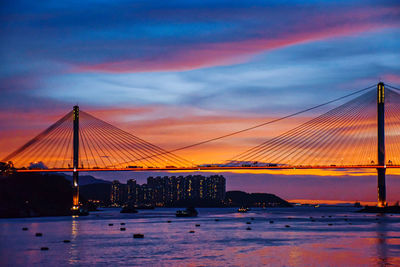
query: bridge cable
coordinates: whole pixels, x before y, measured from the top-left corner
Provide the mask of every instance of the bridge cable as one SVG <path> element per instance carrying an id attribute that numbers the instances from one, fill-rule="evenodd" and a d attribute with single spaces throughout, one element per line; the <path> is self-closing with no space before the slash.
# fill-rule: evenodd
<path id="1" fill-rule="evenodd" d="M 377 86 L 376 85 L 376 84 L 370 86 L 356 91 L 352 93 L 346 95 L 323 103 L 303 110 L 272 120 L 247 128 L 228 134 L 213 138 L 189 145 L 178 148 L 161 153 L 165 154 L 183 150 L 190 148 L 208 143 L 215 141 L 235 135 L 255 129 L 267 125 L 287 119 L 298 115 L 330 104 L 344 99 L 360 93 L 370 89 Z M 152 157 L 161 154 L 155 154 L 157 155 L 152 155 L 148 157 Z M 140 158 L 143 159 L 148 158 L 146 157 L 144 158 Z"/>

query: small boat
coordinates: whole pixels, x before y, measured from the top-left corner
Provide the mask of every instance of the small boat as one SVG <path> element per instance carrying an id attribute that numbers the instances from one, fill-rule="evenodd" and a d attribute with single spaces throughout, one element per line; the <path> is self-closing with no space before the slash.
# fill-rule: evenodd
<path id="1" fill-rule="evenodd" d="M 189 207 L 185 210 L 178 210 L 176 213 L 176 217 L 196 217 L 198 214 L 197 210 L 193 207 Z"/>
<path id="2" fill-rule="evenodd" d="M 127 205 L 129 206 L 125 206 L 121 209 L 120 213 L 138 213 L 138 212 L 133 206 Z"/>
<path id="3" fill-rule="evenodd" d="M 251 209 L 248 208 L 242 207 L 237 210 L 239 213 L 245 213 Z"/>
<path id="4" fill-rule="evenodd" d="M 144 238 L 144 234 L 143 234 L 137 233 L 139 234 L 133 234 L 133 238 Z"/>

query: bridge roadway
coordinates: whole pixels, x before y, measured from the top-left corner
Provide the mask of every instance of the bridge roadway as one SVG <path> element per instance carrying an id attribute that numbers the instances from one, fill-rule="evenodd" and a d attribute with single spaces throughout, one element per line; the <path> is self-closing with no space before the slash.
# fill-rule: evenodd
<path id="1" fill-rule="evenodd" d="M 241 166 L 237 167 L 221 167 L 217 166 L 213 167 L 186 167 L 146 168 L 81 168 L 76 171 L 82 172 L 105 171 L 135 171 L 142 172 L 151 171 L 155 172 L 162 171 L 219 171 L 249 170 L 284 169 L 370 169 L 385 168 L 389 169 L 400 168 L 400 165 L 388 165 L 384 166 L 372 165 L 340 165 L 332 166 L 334 165 L 326 166 L 314 166 L 306 165 L 292 166 L 286 165 L 288 166 L 251 166 L 245 167 Z M 60 168 L 56 169 L 17 169 L 16 172 L 72 172 L 75 170 L 71 168 Z"/>

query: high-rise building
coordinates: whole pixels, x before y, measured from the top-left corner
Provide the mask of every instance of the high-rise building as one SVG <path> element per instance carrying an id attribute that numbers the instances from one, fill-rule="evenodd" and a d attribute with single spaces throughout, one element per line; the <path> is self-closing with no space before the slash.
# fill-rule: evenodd
<path id="1" fill-rule="evenodd" d="M 138 186 L 137 204 L 150 204 L 154 205 L 154 199 L 153 188 L 151 187 L 147 184 L 142 184 L 144 185 Z"/>
<path id="2" fill-rule="evenodd" d="M 128 202 L 130 204 L 135 204 L 137 201 L 137 194 L 138 186 L 136 182 L 137 181 L 133 179 L 129 179 L 127 182 L 127 186 Z"/>
<path id="3" fill-rule="evenodd" d="M 187 204 L 196 205 L 221 205 L 225 197 L 226 187 L 226 181 L 224 177 L 220 175 L 215 175 L 208 177 L 200 175 L 190 175 L 185 177 L 181 176 L 148 177 L 147 184 L 140 185 L 133 179 L 128 180 L 127 184 L 122 184 L 116 180 L 112 182 L 111 201 L 113 205 L 122 205 L 127 203 L 140 205 L 144 204 L 148 204 L 161 207 L 166 206 L 183 205 Z"/>
<path id="4" fill-rule="evenodd" d="M 111 203 L 115 205 L 116 205 L 120 197 L 119 198 L 120 190 L 120 185 L 121 185 L 119 181 L 118 180 L 114 180 L 112 183 L 111 190 Z"/>
<path id="5" fill-rule="evenodd" d="M 128 199 L 128 186 L 125 184 L 121 184 L 118 180 L 114 180 L 112 183 L 111 192 L 111 203 L 118 206 L 122 205 L 126 203 Z"/>
<path id="6" fill-rule="evenodd" d="M 171 206 L 177 203 L 181 203 L 185 201 L 192 201 L 190 202 L 201 201 L 210 203 L 221 204 L 225 197 L 226 187 L 226 181 L 224 177 L 220 175 L 215 175 L 208 177 L 206 177 L 199 175 L 194 176 L 190 175 L 185 177 L 180 176 L 178 177 L 173 176 L 171 177 L 166 176 L 162 178 L 160 177 L 154 178 L 150 176 L 147 180 L 146 190 L 151 190 L 153 199 L 153 204 L 159 206 Z"/>

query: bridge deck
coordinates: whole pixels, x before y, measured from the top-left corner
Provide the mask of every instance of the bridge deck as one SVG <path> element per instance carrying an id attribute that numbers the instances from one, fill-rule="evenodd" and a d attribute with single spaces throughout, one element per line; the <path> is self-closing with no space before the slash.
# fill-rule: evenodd
<path id="1" fill-rule="evenodd" d="M 85 168 L 77 169 L 77 171 L 82 172 L 105 171 L 136 171 L 140 172 L 153 171 L 193 171 L 217 171 L 224 170 L 228 171 L 239 170 L 256 170 L 279 169 L 365 169 L 388 168 L 400 168 L 400 165 L 389 165 L 385 166 L 369 165 L 340 165 L 334 166 L 329 166 L 264 166 L 260 167 L 256 166 L 242 167 L 244 166 L 236 167 L 180 167 L 172 168 L 174 167 L 162 168 Z M 71 168 L 61 168 L 57 169 L 17 169 L 16 172 L 71 172 L 74 170 Z"/>

